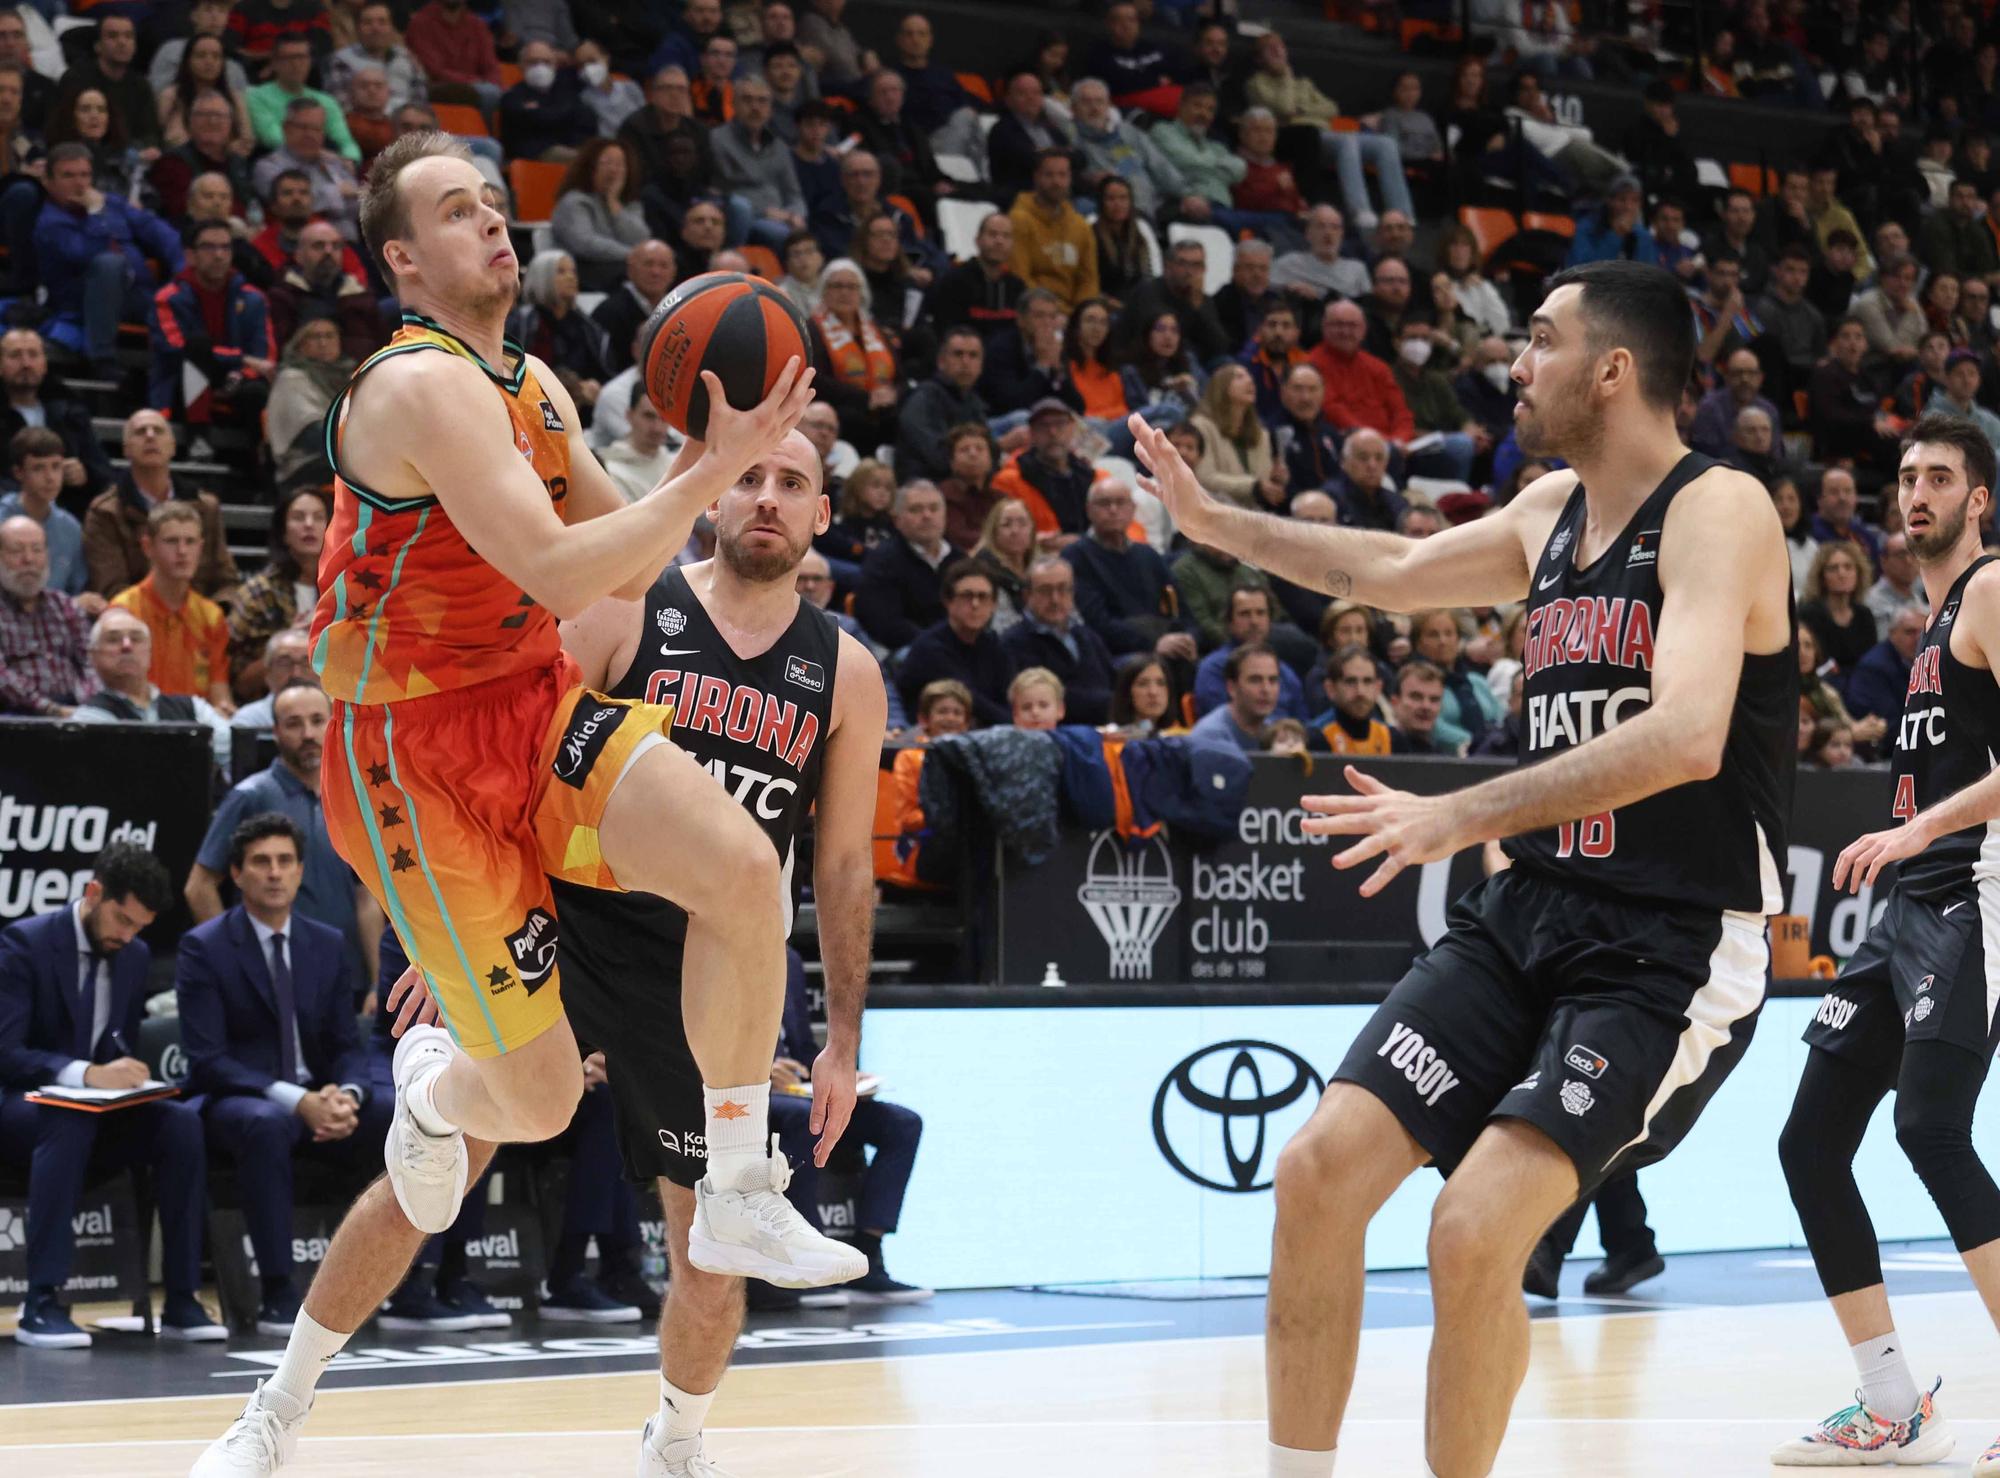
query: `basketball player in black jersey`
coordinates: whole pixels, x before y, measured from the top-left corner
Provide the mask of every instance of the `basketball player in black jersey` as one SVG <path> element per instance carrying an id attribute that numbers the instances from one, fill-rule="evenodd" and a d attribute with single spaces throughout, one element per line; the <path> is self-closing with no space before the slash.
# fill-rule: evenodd
<path id="1" fill-rule="evenodd" d="M 740 480 L 711 513 L 718 539 L 714 559 L 665 571 L 641 601 L 602 600 L 563 627 L 563 642 L 590 687 L 613 697 L 645 692 L 676 707 L 673 742 L 703 765 L 761 824 L 782 858 L 789 917 L 797 836 L 808 815 L 814 817 L 813 884 L 827 997 L 828 1041 L 811 1070 L 816 1161 L 822 1167 L 853 1113 L 861 1016 L 868 974 L 874 910 L 871 835 L 887 702 L 877 662 L 828 615 L 795 593 L 796 568 L 831 518 L 819 453 L 796 432 Z M 664 900 L 640 893 L 594 898 L 565 887 L 559 899 L 565 925 L 561 958 L 567 1011 L 580 1040 L 602 1049 L 628 1173 L 657 1180 L 668 1226 L 670 1281 L 661 1323 L 662 1401 L 641 1439 L 640 1478 L 727 1478 L 702 1452 L 702 1424 L 741 1327 L 744 1298 L 742 1280 L 702 1271 L 687 1256 L 699 1185 L 705 1176 L 701 1079 L 687 1044 L 680 974 L 686 915 Z"/>
<path id="2" fill-rule="evenodd" d="M 1428 1162 L 1448 1176 L 1433 1212 L 1428 1255 L 1437 1318 L 1429 1365 L 1425 1455 L 1437 1478 L 1478 1478 L 1491 1470 L 1529 1354 L 1521 1275 L 1534 1244 L 1559 1213 L 1614 1171 L 1659 1159 L 1679 1140 L 1745 1048 L 1769 978 L 1764 918 L 1778 907 L 1794 766 L 1797 702 L 1789 564 L 1778 519 L 1756 480 L 1686 450 L 1673 421 L 1695 348 L 1685 294 L 1669 272 L 1611 261 L 1557 275 L 1514 368 L 1522 449 L 1568 461 L 1494 514 L 1423 539 L 1297 522 L 1212 500 L 1160 432 L 1131 423 L 1149 480 L 1184 533 L 1295 583 L 1392 611 L 1528 602 L 1523 764 L 1495 780 L 1439 797 L 1398 793 L 1349 766 L 1353 796 L 1307 798 L 1308 831 L 1360 838 L 1333 860 L 1339 868 L 1375 864 L 1360 892 L 1372 896 L 1403 869 L 1503 838 L 1514 865 L 1471 889 L 1451 910 L 1448 932 L 1405 976 L 1360 1034 L 1313 1117 L 1281 1154 L 1268 1319 L 1269 1473 L 1275 1478 L 1328 1475 L 1357 1356 L 1367 1224 L 1399 1184 Z"/>
<path id="3" fill-rule="evenodd" d="M 1812 1048 L 1780 1146 L 1781 1159 L 1814 1263 L 1860 1371 L 1858 1399 L 1771 1457 L 1778 1466 L 1912 1465 L 1943 1460 L 1955 1443 L 1935 1410 L 1936 1384 L 1920 1393 L 1893 1325 L 1875 1235 L 1851 1166 L 1874 1110 L 1893 1089 L 1897 1139 L 1937 1207 L 1991 1315 L 2000 1323 L 2000 1189 L 1977 1155 L 1971 1133 L 1974 1111 L 1995 1046 L 2000 963 L 1989 943 L 2000 924 L 2000 773 L 1993 768 L 2000 730 L 2000 562 L 1982 552 L 1980 526 L 1996 485 L 1995 452 L 1977 426 L 1953 417 L 1921 418 L 1902 446 L 1897 495 L 1933 614 L 1912 666 L 1893 759 L 1892 828 L 1861 837 L 1837 858 L 1833 883 L 1859 891 L 1896 863 L 1895 881 L 1880 917 L 1829 992 L 1803 1036 Z M 1972 1468 L 1982 1478 L 2000 1476 L 2000 1440 Z"/>

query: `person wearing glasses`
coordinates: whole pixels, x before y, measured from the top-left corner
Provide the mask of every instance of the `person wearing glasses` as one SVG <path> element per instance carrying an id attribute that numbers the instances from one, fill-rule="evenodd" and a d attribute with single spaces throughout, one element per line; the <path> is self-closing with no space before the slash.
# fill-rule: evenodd
<path id="1" fill-rule="evenodd" d="M 962 681 L 973 696 L 974 718 L 979 725 L 1010 724 L 1013 716 L 1007 690 L 1015 672 L 1015 660 L 991 628 L 996 595 L 993 578 L 981 564 L 963 559 L 946 568 L 941 581 L 946 613 L 943 620 L 923 631 L 910 644 L 899 667 L 898 682 L 905 705 L 910 706 L 929 683 L 945 677 Z"/>
<path id="2" fill-rule="evenodd" d="M 164 695 L 148 678 L 152 655 L 152 632 L 138 616 L 121 606 L 108 607 L 91 628 L 88 656 L 101 689 L 81 702 L 68 717 L 75 722 L 201 723 L 210 728 L 214 763 L 226 772 L 230 762 L 231 740 L 229 721 L 205 698 L 195 694 Z"/>

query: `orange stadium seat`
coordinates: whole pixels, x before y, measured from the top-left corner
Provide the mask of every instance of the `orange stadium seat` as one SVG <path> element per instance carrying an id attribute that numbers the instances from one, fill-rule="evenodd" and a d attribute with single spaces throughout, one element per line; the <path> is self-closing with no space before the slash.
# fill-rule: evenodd
<path id="1" fill-rule="evenodd" d="M 1727 167 L 1731 187 L 1745 190 L 1758 197 L 1775 193 L 1778 187 L 1777 172 L 1753 163 L 1732 163 Z"/>
<path id="2" fill-rule="evenodd" d="M 514 160 L 508 163 L 508 182 L 514 196 L 515 219 L 528 222 L 544 222 L 551 219 L 558 189 L 566 169 L 564 164 L 532 160 Z"/>
<path id="3" fill-rule="evenodd" d="M 1518 224 L 1513 214 L 1501 208 L 1464 206 L 1460 208 L 1459 219 L 1473 234 L 1478 251 L 1482 259 L 1518 232 Z"/>
<path id="4" fill-rule="evenodd" d="M 740 250 L 756 274 L 775 284 L 783 274 L 782 264 L 773 250 L 760 244 L 746 243 Z"/>
<path id="5" fill-rule="evenodd" d="M 490 133 L 483 115 L 477 107 L 460 104 L 436 103 L 431 106 L 441 128 L 452 134 L 473 137 L 489 137 Z"/>
<path id="6" fill-rule="evenodd" d="M 501 61 L 499 67 L 502 86 L 510 88 L 520 83 L 522 79 L 522 70 L 516 63 Z"/>
<path id="7" fill-rule="evenodd" d="M 1566 214 L 1541 212 L 1524 212 L 1521 218 L 1522 230 L 1538 230 L 1552 233 L 1568 239 L 1574 238 L 1576 226 L 1574 218 Z"/>
<path id="8" fill-rule="evenodd" d="M 980 75 L 967 72 L 957 72 L 954 77 L 960 86 L 977 101 L 991 106 L 995 100 L 993 90 L 989 81 Z"/>

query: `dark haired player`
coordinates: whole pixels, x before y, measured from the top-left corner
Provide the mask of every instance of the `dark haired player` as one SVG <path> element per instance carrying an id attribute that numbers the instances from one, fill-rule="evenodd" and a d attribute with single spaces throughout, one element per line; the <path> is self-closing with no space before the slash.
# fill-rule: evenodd
<path id="1" fill-rule="evenodd" d="M 1771 1455 L 1777 1466 L 1912 1465 L 1943 1460 L 1955 1443 L 1936 1411 L 1937 1383 L 1920 1393 L 1893 1322 L 1876 1239 L 1851 1163 L 1877 1106 L 1894 1089 L 1896 1138 L 1936 1204 L 1989 1312 L 2000 1322 L 2000 1189 L 1974 1149 L 1970 1126 L 1996 1042 L 2000 960 L 1988 955 L 1988 940 L 2000 921 L 2000 783 L 1992 762 L 2000 737 L 2000 562 L 1982 552 L 1980 522 L 1994 495 L 1996 456 L 1983 431 L 1956 417 L 1926 416 L 1915 424 L 1901 450 L 1897 496 L 1934 615 L 1917 651 L 1897 733 L 1891 829 L 1860 837 L 1836 861 L 1833 884 L 1861 891 L 1890 863 L 1900 864 L 1886 906 L 1803 1034 L 1812 1049 L 1779 1147 L 1782 1163 L 1816 1268 L 1856 1362 L 1861 1384 L 1855 1401 Z M 1974 1475 L 2000 1476 L 2000 1439 L 1973 1466 Z"/>
<path id="2" fill-rule="evenodd" d="M 1362 1031 L 1315 1114 L 1280 1157 L 1267 1349 L 1272 1478 L 1322 1478 L 1333 1471 L 1335 1442 L 1356 1362 L 1367 1224 L 1397 1186 L 1426 1162 L 1448 1175 L 1433 1214 L 1428 1253 L 1436 1311 L 1426 1426 L 1428 1469 L 1439 1478 L 1477 1478 L 1490 1470 L 1529 1357 L 1521 1278 L 1532 1247 L 1557 1215 L 1614 1171 L 1656 1161 L 1676 1144 L 1745 1049 L 1769 979 L 1765 918 L 1779 906 L 1794 762 L 1797 692 L 1789 561 L 1768 494 L 1755 480 L 1684 448 L 1673 418 L 1694 357 L 1692 322 L 1677 279 L 1660 269 L 1611 261 L 1557 275 L 1513 370 L 1522 450 L 1568 461 L 1494 515 L 1421 540 L 1271 517 L 1211 500 L 1162 433 L 1132 421 L 1140 455 L 1181 531 L 1296 583 L 1393 611 L 1527 601 L 1524 762 L 1515 772 L 1446 796 L 1404 795 L 1349 767 L 1354 796 L 1307 798 L 1309 831 L 1361 838 L 1334 860 L 1342 869 L 1377 862 L 1360 891 L 1372 897 L 1404 869 L 1500 838 L 1514 862 L 1457 901 L 1446 936 L 1415 964 Z"/>

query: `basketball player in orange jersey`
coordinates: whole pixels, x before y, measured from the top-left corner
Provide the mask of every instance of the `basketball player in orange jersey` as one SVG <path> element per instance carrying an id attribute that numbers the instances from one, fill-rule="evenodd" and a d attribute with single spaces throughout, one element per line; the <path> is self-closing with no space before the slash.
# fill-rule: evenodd
<path id="1" fill-rule="evenodd" d="M 369 1188 L 341 1228 L 307 1299 L 279 1369 L 193 1469 L 197 1478 L 261 1478 L 288 1460 L 319 1373 L 369 1312 L 339 1290 L 374 1283 L 365 1266 L 391 1244 L 407 1263 L 407 1238 L 376 1235 L 387 1224 L 440 1233 L 453 1219 L 467 1183 L 469 1136 L 479 1145 L 547 1139 L 567 1127 L 583 1087 L 580 1053 L 563 1013 L 555 964 L 558 922 L 549 879 L 662 895 L 687 911 L 683 1020 L 704 1087 L 708 1173 L 697 1189 L 690 1253 L 705 1270 L 806 1287 L 864 1275 L 865 1258 L 813 1230 L 785 1201 L 767 1137 L 770 1056 L 783 1009 L 785 908 L 774 849 L 751 817 L 666 735 L 670 710 L 587 691 L 560 646 L 556 623 L 608 594 L 637 600 L 687 539 L 695 518 L 792 431 L 811 397 L 812 372 L 793 361 L 759 407 L 732 410 L 712 375 L 706 445 L 690 441 L 659 488 L 629 506 L 586 447 L 574 402 L 547 368 L 502 339 L 519 280 L 505 225 L 462 143 L 422 132 L 396 141 L 376 160 L 361 208 L 363 230 L 405 310 L 403 329 L 358 369 L 328 415 L 336 497 L 312 630 L 314 662 L 336 704 L 327 744 L 326 818 L 336 844 L 384 908 L 445 1024 L 405 1032 L 396 1050 L 387 1182 Z"/>

